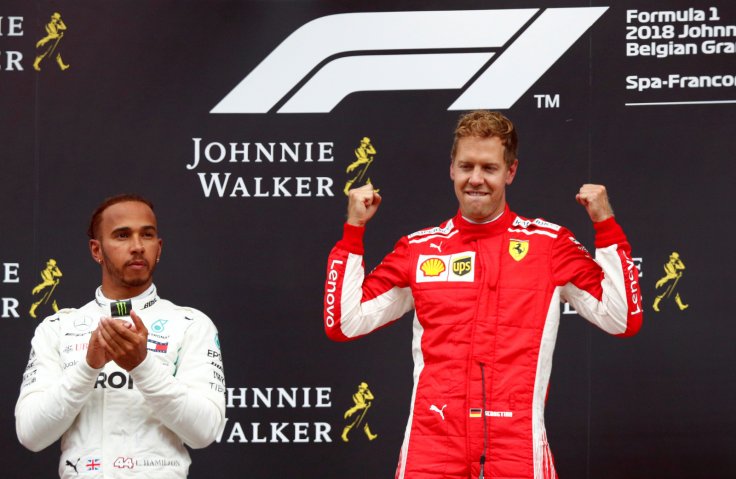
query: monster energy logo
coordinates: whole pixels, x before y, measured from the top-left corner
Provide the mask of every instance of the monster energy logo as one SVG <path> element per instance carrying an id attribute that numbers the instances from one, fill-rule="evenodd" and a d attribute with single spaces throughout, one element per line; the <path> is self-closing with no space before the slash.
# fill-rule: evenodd
<path id="1" fill-rule="evenodd" d="M 126 300 L 122 301 L 112 302 L 110 306 L 111 312 L 111 317 L 124 316 L 128 316 L 132 308 L 132 304 L 131 300 Z"/>

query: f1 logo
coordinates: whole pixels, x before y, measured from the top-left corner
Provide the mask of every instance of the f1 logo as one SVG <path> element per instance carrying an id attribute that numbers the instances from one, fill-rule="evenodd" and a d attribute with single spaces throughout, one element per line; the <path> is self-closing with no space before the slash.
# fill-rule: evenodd
<path id="1" fill-rule="evenodd" d="M 350 93 L 362 91 L 465 89 L 447 110 L 492 109 L 509 109 L 609 7 L 577 7 L 572 8 L 391 12 L 354 13 L 330 15 L 310 21 L 293 32 L 212 109 L 210 113 L 267 113 L 280 103 L 279 113 L 328 113 Z"/>

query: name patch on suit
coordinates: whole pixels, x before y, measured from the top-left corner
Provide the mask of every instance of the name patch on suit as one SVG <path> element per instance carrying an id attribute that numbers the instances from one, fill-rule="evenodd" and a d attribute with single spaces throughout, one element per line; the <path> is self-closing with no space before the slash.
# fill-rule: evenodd
<path id="1" fill-rule="evenodd" d="M 416 275 L 416 283 L 431 282 L 473 282 L 475 270 L 475 251 L 470 251 L 447 255 L 420 255 L 417 262 Z"/>

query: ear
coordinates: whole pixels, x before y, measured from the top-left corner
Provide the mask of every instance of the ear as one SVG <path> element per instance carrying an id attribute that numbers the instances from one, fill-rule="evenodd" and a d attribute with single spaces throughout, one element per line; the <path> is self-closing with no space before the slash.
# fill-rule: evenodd
<path id="1" fill-rule="evenodd" d="M 511 166 L 509 167 L 505 183 L 507 184 L 505 185 L 511 185 L 515 177 L 518 167 L 518 159 L 515 159 Z"/>
<path id="2" fill-rule="evenodd" d="M 162 254 L 162 248 L 163 242 L 162 238 L 158 238 L 158 245 L 159 249 L 158 254 L 156 258 L 156 262 L 158 263 Z"/>
<path id="3" fill-rule="evenodd" d="M 451 180 L 454 181 L 454 168 L 453 170 L 454 163 L 454 159 L 451 159 L 450 165 L 449 169 L 450 175 Z"/>
<path id="4" fill-rule="evenodd" d="M 98 240 L 94 239 L 89 239 L 89 247 L 91 255 L 93 259 L 96 263 L 101 264 L 103 259 L 101 248 L 101 244 Z"/>

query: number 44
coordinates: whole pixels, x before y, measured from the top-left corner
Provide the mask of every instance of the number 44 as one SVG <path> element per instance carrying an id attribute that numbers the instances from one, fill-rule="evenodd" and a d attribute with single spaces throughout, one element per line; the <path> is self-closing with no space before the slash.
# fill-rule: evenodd
<path id="1" fill-rule="evenodd" d="M 133 459 L 131 458 L 123 457 L 119 457 L 117 458 L 116 458 L 113 464 L 114 467 L 119 469 L 126 468 L 133 469 L 134 465 Z"/>

